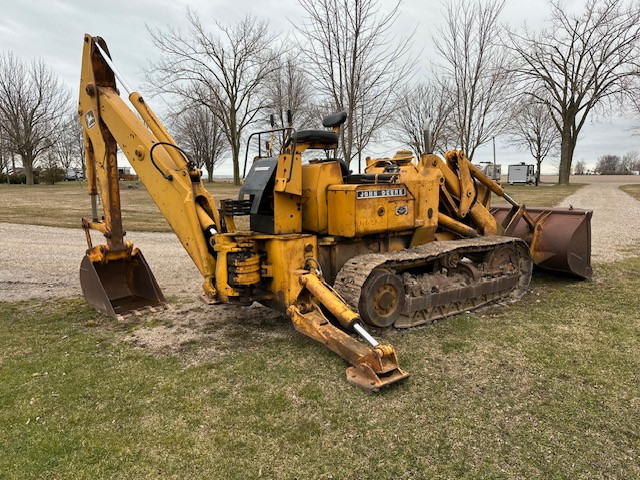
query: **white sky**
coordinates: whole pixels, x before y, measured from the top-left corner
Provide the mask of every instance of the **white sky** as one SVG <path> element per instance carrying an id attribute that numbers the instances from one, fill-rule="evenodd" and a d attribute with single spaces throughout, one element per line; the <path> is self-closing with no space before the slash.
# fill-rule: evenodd
<path id="1" fill-rule="evenodd" d="M 83 33 L 102 36 L 107 42 L 115 64 L 133 88 L 140 87 L 143 79 L 142 70 L 149 60 L 158 59 L 158 53 L 153 46 L 145 27 L 184 26 L 187 6 L 198 12 L 203 22 L 216 18 L 224 22 L 237 20 L 248 13 L 270 20 L 273 30 L 285 34 L 290 30 L 290 22 L 297 22 L 304 13 L 294 0 L 109 0 L 101 2 L 91 2 L 75 0 L 0 0 L 0 50 L 12 50 L 25 59 L 41 57 L 67 82 L 75 95 L 79 78 Z M 615 114 L 605 118 L 593 118 L 584 128 L 575 153 L 575 161 L 582 160 L 593 165 L 599 156 L 606 154 L 623 154 L 628 151 L 640 149 L 640 137 L 632 135 L 632 127 L 640 124 L 640 119 Z M 442 19 L 440 0 L 404 0 L 396 27 L 398 35 L 407 34 L 415 29 L 414 46 L 416 53 L 421 52 L 416 78 L 427 73 L 429 61 L 435 58 L 431 39 Z M 513 26 L 521 26 L 525 22 L 531 27 L 542 26 L 549 10 L 547 0 L 507 0 L 502 20 Z M 533 163 L 533 159 L 525 152 L 510 148 L 497 138 L 497 161 L 504 165 L 521 162 Z M 490 143 L 477 151 L 474 161 L 492 160 L 492 148 Z M 230 160 L 217 167 L 216 175 L 231 174 Z M 566 2 L 568 9 L 580 9 L 584 1 L 571 0 Z M 543 168 L 543 173 L 556 173 L 551 157 Z M 393 153 L 394 147 L 388 152 L 373 147 L 369 154 Z M 150 99 L 150 104 L 162 111 L 159 100 Z M 390 5 L 387 0 L 381 0 L 381 6 Z"/>

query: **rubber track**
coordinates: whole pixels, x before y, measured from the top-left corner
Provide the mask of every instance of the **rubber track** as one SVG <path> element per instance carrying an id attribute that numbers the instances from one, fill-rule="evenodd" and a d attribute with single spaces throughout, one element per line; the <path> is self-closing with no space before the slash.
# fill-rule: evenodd
<path id="1" fill-rule="evenodd" d="M 500 292 L 499 296 L 486 301 L 479 301 L 470 307 L 466 305 L 458 311 L 422 319 L 417 323 L 412 323 L 410 319 L 404 315 L 394 325 L 402 324 L 402 328 L 430 322 L 440 318 L 476 308 L 486 304 L 498 301 L 515 301 L 522 297 L 526 291 L 530 282 L 533 263 L 529 255 L 529 249 L 525 242 L 517 238 L 501 236 L 484 236 L 475 238 L 446 241 L 437 241 L 403 250 L 384 253 L 378 253 L 366 254 L 354 257 L 345 263 L 335 279 L 334 288 L 346 301 L 349 305 L 357 311 L 362 288 L 366 280 L 375 268 L 384 267 L 394 270 L 402 270 L 427 262 L 431 262 L 453 252 L 463 254 L 483 251 L 487 252 L 498 247 L 510 244 L 522 252 L 522 258 L 529 260 L 521 267 L 520 278 L 516 287 L 506 292 Z"/>

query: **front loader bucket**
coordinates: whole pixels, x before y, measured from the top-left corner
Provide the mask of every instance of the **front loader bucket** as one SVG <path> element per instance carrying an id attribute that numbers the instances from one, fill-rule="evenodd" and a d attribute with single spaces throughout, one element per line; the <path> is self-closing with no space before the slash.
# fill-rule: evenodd
<path id="1" fill-rule="evenodd" d="M 535 228 L 531 228 L 523 216 L 511 218 L 514 214 L 514 207 L 508 206 L 493 206 L 491 212 L 495 218 L 505 229 L 505 235 L 518 237 L 526 241 L 529 245 L 534 263 L 540 267 L 545 269 L 567 273 L 586 279 L 590 279 L 592 274 L 591 261 L 591 225 L 592 211 L 588 210 L 569 208 L 532 208 L 526 207 L 525 211 L 533 221 Z"/>
<path id="2" fill-rule="evenodd" d="M 84 297 L 89 304 L 104 314 L 115 317 L 122 317 L 158 307 L 162 307 L 167 302 L 140 250 L 135 250 L 132 255 L 122 259 L 116 259 L 105 262 L 93 262 L 88 254 L 83 258 L 80 269 L 80 281 Z"/>

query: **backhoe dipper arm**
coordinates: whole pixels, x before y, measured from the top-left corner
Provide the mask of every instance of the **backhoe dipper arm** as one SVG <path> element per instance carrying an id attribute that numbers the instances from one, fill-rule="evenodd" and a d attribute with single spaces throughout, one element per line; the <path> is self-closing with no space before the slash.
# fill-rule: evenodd
<path id="1" fill-rule="evenodd" d="M 213 197 L 206 190 L 202 184 L 200 172 L 183 153 L 138 92 L 129 92 L 129 99 L 142 120 L 130 109 L 120 97 L 115 84 L 114 69 L 110 62 L 107 46 L 103 39 L 85 34 L 84 41 L 78 115 L 84 131 L 89 189 L 89 193 L 95 197 L 98 183 L 104 211 L 104 222 L 94 221 L 82 220 L 86 229 L 92 228 L 101 231 L 106 237 L 109 251 L 126 250 L 128 245 L 124 244 L 120 207 L 117 161 L 117 145 L 121 148 L 154 201 L 205 279 L 205 292 L 216 293 L 211 281 L 215 271 L 215 260 L 210 240 L 220 228 L 220 221 Z M 129 89 L 122 80 L 123 88 Z"/>

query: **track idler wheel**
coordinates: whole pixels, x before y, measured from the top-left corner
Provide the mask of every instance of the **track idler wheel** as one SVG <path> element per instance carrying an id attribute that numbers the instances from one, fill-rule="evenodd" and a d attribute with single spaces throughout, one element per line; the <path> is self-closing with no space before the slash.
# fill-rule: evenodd
<path id="1" fill-rule="evenodd" d="M 359 302 L 359 314 L 363 321 L 370 325 L 377 327 L 386 327 L 390 326 L 395 322 L 402 312 L 405 304 L 405 289 L 401 278 L 393 272 L 385 269 L 373 270 L 369 278 L 364 282 Z"/>
<path id="2" fill-rule="evenodd" d="M 486 258 L 486 263 L 491 271 L 500 272 L 504 273 L 504 271 L 515 271 L 519 268 L 520 258 L 512 245 L 504 245 L 490 252 L 489 252 Z"/>

